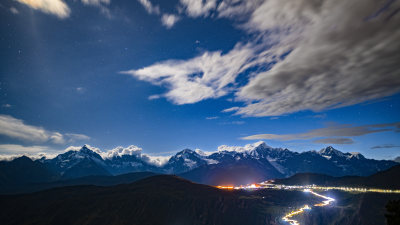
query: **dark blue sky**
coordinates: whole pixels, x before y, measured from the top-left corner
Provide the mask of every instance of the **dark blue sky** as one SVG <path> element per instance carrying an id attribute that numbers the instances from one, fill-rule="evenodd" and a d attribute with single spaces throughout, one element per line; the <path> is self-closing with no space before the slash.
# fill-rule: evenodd
<path id="1" fill-rule="evenodd" d="M 29 4 L 22 0 L 18 1 L 4 0 L 0 6 L 0 106 L 0 153 L 4 155 L 43 152 L 52 153 L 72 145 L 90 144 L 104 150 L 119 146 L 138 145 L 147 153 L 166 154 L 187 148 L 211 151 L 222 145 L 242 145 L 262 140 L 273 147 L 285 147 L 298 151 L 317 149 L 330 145 L 344 151 L 357 151 L 374 158 L 393 158 L 400 155 L 400 122 L 399 66 L 393 66 L 393 53 L 387 51 L 384 59 L 377 50 L 364 59 L 361 51 L 368 46 L 363 38 L 349 38 L 345 27 L 336 31 L 347 40 L 334 40 L 346 47 L 350 39 L 359 53 L 344 52 L 342 56 L 361 64 L 368 61 L 371 68 L 363 69 L 340 61 L 335 52 L 324 53 L 320 63 L 314 63 L 318 52 L 303 51 L 310 43 L 288 39 L 293 35 L 307 39 L 307 28 L 315 32 L 317 24 L 290 24 L 302 28 L 300 33 L 273 32 L 270 24 L 248 25 L 257 19 L 257 9 L 262 8 L 261 1 L 254 1 L 254 8 L 246 8 L 238 14 L 233 11 L 217 9 L 221 1 L 210 1 L 210 7 L 203 5 L 199 7 L 177 1 L 152 1 L 147 9 L 142 5 L 150 1 L 64 1 L 59 0 L 68 10 L 61 11 Z M 377 37 L 387 31 L 370 28 L 376 25 L 361 22 L 365 32 Z M 330 45 L 323 35 L 314 33 L 315 43 Z M 168 14 L 176 19 L 172 25 L 163 24 L 162 17 Z M 232 71 L 233 81 L 221 84 L 235 66 L 241 67 Z M 398 44 L 392 47 L 394 52 L 399 48 Z M 383 46 L 381 50 L 387 50 L 391 46 Z M 392 31 L 395 38 L 400 32 Z M 208 56 L 219 51 L 214 58 Z M 251 64 L 251 68 L 239 69 Z M 162 71 L 154 69 L 158 64 Z M 279 27 L 292 23 L 287 21 Z"/>

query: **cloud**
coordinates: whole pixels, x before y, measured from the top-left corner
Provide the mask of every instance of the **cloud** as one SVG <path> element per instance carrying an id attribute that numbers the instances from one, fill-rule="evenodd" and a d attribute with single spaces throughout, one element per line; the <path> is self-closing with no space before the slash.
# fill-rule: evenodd
<path id="1" fill-rule="evenodd" d="M 182 9 L 186 11 L 187 14 L 191 17 L 208 16 L 211 10 L 215 9 L 217 5 L 217 1 L 215 0 L 180 0 L 180 2 Z"/>
<path id="2" fill-rule="evenodd" d="M 170 28 L 174 26 L 176 22 L 178 22 L 180 18 L 176 15 L 172 14 L 163 14 L 163 15 L 161 19 L 162 23 L 165 27 Z"/>
<path id="3" fill-rule="evenodd" d="M 13 106 L 9 104 L 3 104 L 2 107 L 5 108 L 11 108 Z"/>
<path id="4" fill-rule="evenodd" d="M 7 160 L 11 160 L 24 155 L 29 157 L 33 159 L 39 159 L 43 157 L 49 158 L 53 158 L 57 156 L 59 154 L 63 152 L 62 150 L 56 150 L 51 148 L 47 146 L 25 146 L 13 144 L 1 144 L 0 147 L 0 161 Z"/>
<path id="5" fill-rule="evenodd" d="M 252 44 L 243 45 L 239 43 L 229 52 L 223 55 L 221 51 L 209 52 L 205 52 L 201 55 L 189 60 L 169 60 L 136 70 L 123 71 L 120 73 L 132 75 L 135 78 L 149 82 L 155 85 L 166 86 L 170 91 L 162 95 L 171 101 L 176 104 L 188 104 L 198 102 L 205 99 L 217 98 L 231 92 L 232 87 L 235 83 L 237 75 L 252 67 L 264 63 L 264 61 L 259 61 L 254 59 L 254 51 L 260 51 L 259 48 L 252 46 Z"/>
<path id="6" fill-rule="evenodd" d="M 76 90 L 77 93 L 80 94 L 84 94 L 86 92 L 86 88 L 82 87 L 77 87 Z"/>
<path id="7" fill-rule="evenodd" d="M 355 142 L 352 139 L 348 138 L 324 138 L 322 139 L 318 139 L 313 141 L 314 143 L 331 144 L 352 144 Z"/>
<path id="8" fill-rule="evenodd" d="M 28 6 L 33 9 L 42 11 L 43 12 L 48 14 L 52 14 L 62 19 L 69 17 L 70 13 L 71 10 L 63 0 L 16 0 L 19 2 Z"/>
<path id="9" fill-rule="evenodd" d="M 380 145 L 371 147 L 371 149 L 380 149 L 395 148 L 400 148 L 400 145 L 386 144 L 384 145 Z"/>
<path id="10" fill-rule="evenodd" d="M 82 140 L 90 140 L 90 137 L 86 135 L 82 134 L 66 133 L 65 136 L 68 137 L 70 142 L 78 141 L 79 139 L 79 141 Z"/>
<path id="11" fill-rule="evenodd" d="M 324 128 L 314 129 L 304 133 L 290 134 L 260 134 L 244 137 L 241 139 L 248 140 L 256 140 L 263 139 L 284 141 L 299 140 L 308 140 L 310 139 L 326 137 L 325 139 L 321 139 L 314 141 L 317 143 L 327 143 L 330 141 L 331 143 L 335 142 L 348 142 L 351 140 L 347 140 L 340 138 L 332 138 L 335 137 L 349 137 L 362 136 L 367 134 L 380 132 L 391 131 L 396 131 L 396 127 L 400 125 L 400 121 L 395 123 L 379 124 L 357 126 L 346 124 L 333 124 L 329 126 Z"/>
<path id="12" fill-rule="evenodd" d="M 158 5 L 154 6 L 149 0 L 138 0 L 149 14 L 154 14 L 158 15 L 160 14 L 160 10 Z"/>
<path id="13" fill-rule="evenodd" d="M 19 14 L 19 12 L 15 7 L 11 7 L 10 9 L 11 13 L 15 14 Z"/>
<path id="14" fill-rule="evenodd" d="M 396 1 L 353 0 L 345 1 L 324 0 L 320 1 L 308 0 L 289 1 L 273 0 L 251 0 L 247 1 L 235 0 L 214 1 L 181 0 L 179 5 L 189 17 L 211 16 L 215 14 L 217 18 L 228 18 L 236 22 L 237 27 L 247 32 L 251 38 L 245 42 L 240 42 L 230 51 L 223 55 L 220 51 L 206 52 L 202 55 L 186 60 L 170 60 L 159 62 L 144 68 L 130 71 L 131 75 L 157 85 L 164 85 L 170 90 L 163 96 L 176 104 L 188 104 L 212 98 L 217 98 L 234 92 L 236 101 L 242 105 L 227 109 L 237 115 L 258 117 L 269 116 L 278 116 L 305 110 L 320 111 L 352 105 L 392 95 L 400 91 L 400 67 L 398 66 L 400 46 L 400 31 L 398 27 L 400 18 L 397 10 L 400 6 L 400 2 Z M 250 81 L 243 86 L 236 83 L 236 79 L 241 73 Z M 246 70 L 250 67 L 258 68 L 251 73 Z M 264 69 L 267 64 L 270 68 Z"/>
<path id="15" fill-rule="evenodd" d="M 217 116 L 214 116 L 210 117 L 206 117 L 206 120 L 214 120 L 220 118 Z"/>
<path id="16" fill-rule="evenodd" d="M 82 0 L 82 4 L 83 3 L 87 5 L 94 5 L 99 6 L 105 4 L 107 5 L 110 4 L 111 1 L 109 0 Z"/>
<path id="17" fill-rule="evenodd" d="M 0 115 L 0 135 L 3 135 L 12 138 L 28 142 L 38 143 L 42 143 L 49 142 L 56 144 L 63 144 L 69 141 L 82 140 L 86 140 L 90 137 L 82 134 L 73 134 L 69 133 L 64 135 L 58 132 L 53 131 L 49 131 L 41 127 L 29 125 L 25 124 L 24 121 L 15 118 L 11 116 L 5 115 Z"/>
<path id="18" fill-rule="evenodd" d="M 106 16 L 106 17 L 111 18 L 111 13 L 109 9 L 106 7 L 110 4 L 111 0 L 81 0 L 84 5 L 88 5 L 97 7 L 99 8 L 101 13 Z"/>
<path id="19" fill-rule="evenodd" d="M 221 122 L 218 124 L 223 125 L 242 125 L 246 123 L 245 121 L 228 121 L 226 122 Z"/>
<path id="20" fill-rule="evenodd" d="M 366 0 L 336 1 L 329 0 L 321 1 L 302 0 L 296 1 L 290 1 L 268 0 L 254 12 L 245 27 L 250 30 L 261 32 L 275 29 L 282 40 L 293 37 L 297 40 L 290 54 L 283 60 L 279 62 L 270 70 L 257 75 L 237 93 L 238 100 L 246 101 L 247 105 L 239 109 L 236 114 L 255 117 L 280 115 L 305 110 L 319 111 L 352 105 L 359 103 L 392 95 L 400 90 L 400 68 L 398 64 L 399 58 L 397 53 L 400 49 L 400 30 L 397 29 L 400 18 L 396 13 L 400 2 L 391 2 L 385 9 L 381 1 Z"/>

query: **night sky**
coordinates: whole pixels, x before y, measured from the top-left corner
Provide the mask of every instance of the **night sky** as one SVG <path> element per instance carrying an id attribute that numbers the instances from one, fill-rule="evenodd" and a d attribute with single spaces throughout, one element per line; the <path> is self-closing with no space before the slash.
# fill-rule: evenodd
<path id="1" fill-rule="evenodd" d="M 2 0 L 0 7 L 0 156 L 44 154 L 52 155 L 61 152 L 69 146 L 79 146 L 86 144 L 105 150 L 120 146 L 137 145 L 146 153 L 156 155 L 169 155 L 186 148 L 214 151 L 220 145 L 243 145 L 262 140 L 271 146 L 287 148 L 297 151 L 316 150 L 330 145 L 344 152 L 360 152 L 369 158 L 390 159 L 400 156 L 400 25 L 399 1 L 352 0 L 344 2 L 300 0 L 296 1 L 268 0 L 239 1 L 235 0 L 184 0 L 178 1 L 134 0 Z"/>

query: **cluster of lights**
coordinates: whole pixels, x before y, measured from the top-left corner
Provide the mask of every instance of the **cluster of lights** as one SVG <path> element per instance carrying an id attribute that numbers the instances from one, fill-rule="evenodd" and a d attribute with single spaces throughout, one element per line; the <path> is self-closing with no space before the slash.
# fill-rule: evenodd
<path id="1" fill-rule="evenodd" d="M 247 185 L 233 186 L 215 186 L 220 189 L 233 190 L 242 190 L 240 189 L 247 190 L 253 190 L 262 188 L 263 187 L 259 184 L 251 184 Z"/>
<path id="2" fill-rule="evenodd" d="M 332 190 L 337 190 L 349 192 L 366 192 L 383 193 L 396 194 L 400 194 L 400 190 L 396 189 L 392 190 L 393 189 L 383 189 L 354 187 L 350 187 L 328 186 L 306 185 L 289 185 L 273 184 L 265 182 L 261 182 L 263 183 L 235 186 L 217 186 L 217 188 L 221 189 L 236 190 L 245 189 L 245 190 L 268 189 L 273 189 L 296 190 L 302 190 L 306 189 L 325 190 L 323 191 Z"/>

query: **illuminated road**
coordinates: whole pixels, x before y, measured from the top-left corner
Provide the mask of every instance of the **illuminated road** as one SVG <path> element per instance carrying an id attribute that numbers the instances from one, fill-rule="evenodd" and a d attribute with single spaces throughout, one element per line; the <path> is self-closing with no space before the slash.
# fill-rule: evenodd
<path id="1" fill-rule="evenodd" d="M 316 193 L 314 190 L 322 190 L 320 191 L 335 190 L 357 193 L 362 193 L 369 192 L 385 194 L 400 194 L 400 190 L 382 189 L 373 188 L 355 187 L 324 186 L 310 185 L 288 185 L 274 184 L 268 181 L 257 184 L 255 184 L 236 186 L 216 186 L 220 189 L 231 190 L 249 190 L 270 189 L 287 190 L 302 191 L 313 194 L 313 195 L 318 197 L 324 199 L 321 203 L 315 204 L 314 207 L 324 207 L 330 205 L 336 199 Z M 303 207 L 292 211 L 283 216 L 282 220 L 289 223 L 291 225 L 301 225 L 297 220 L 292 219 L 292 217 L 299 215 L 303 213 L 307 210 L 313 209 L 308 205 L 304 205 Z"/>
<path id="2" fill-rule="evenodd" d="M 291 225 L 299 225 L 301 224 L 297 221 L 289 218 L 298 215 L 302 213 L 306 210 L 312 210 L 310 209 L 312 208 L 307 205 L 305 205 L 305 206 L 295 211 L 288 213 L 283 217 L 282 218 L 283 221 L 287 222 Z M 312 194 L 318 197 L 325 199 L 322 203 L 315 204 L 314 206 L 319 207 L 323 207 L 328 205 L 332 202 L 336 200 L 335 199 L 316 193 L 310 189 L 304 189 L 304 192 L 307 192 Z"/>
<path id="3" fill-rule="evenodd" d="M 283 221 L 288 222 L 292 225 L 300 225 L 298 221 L 291 219 L 290 218 L 296 215 L 298 215 L 302 213 L 306 210 L 310 210 L 311 208 L 307 205 L 305 205 L 305 206 L 295 211 L 293 211 L 287 214 L 283 217 L 282 216 Z"/>

